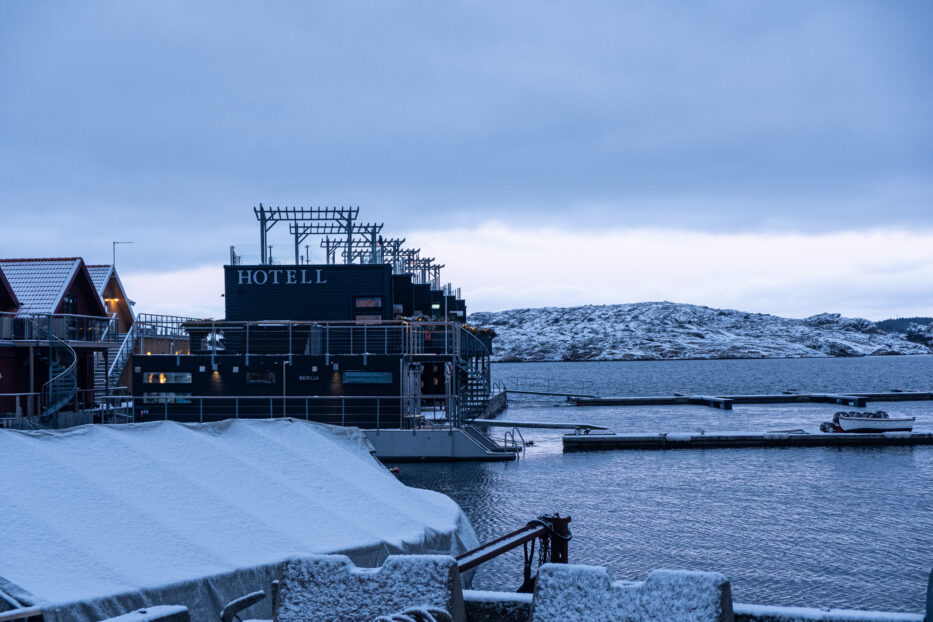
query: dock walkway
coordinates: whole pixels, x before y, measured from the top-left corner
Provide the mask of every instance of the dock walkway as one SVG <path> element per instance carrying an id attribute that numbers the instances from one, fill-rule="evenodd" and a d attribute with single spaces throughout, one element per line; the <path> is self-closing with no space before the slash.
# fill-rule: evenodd
<path id="1" fill-rule="evenodd" d="M 734 404 L 768 404 L 791 403 L 832 403 L 856 407 L 865 407 L 869 401 L 895 402 L 900 401 L 933 401 L 933 392 L 891 391 L 887 392 L 807 393 L 785 392 L 778 394 L 742 395 L 696 395 L 682 394 L 650 396 L 627 396 L 596 398 L 579 397 L 572 401 L 578 406 L 644 406 L 667 405 L 702 405 L 731 411 Z"/>
<path id="2" fill-rule="evenodd" d="M 706 449 L 723 448 L 772 447 L 850 447 L 906 445 L 933 445 L 933 432 L 908 432 L 864 433 L 857 434 L 792 431 L 777 431 L 773 432 L 755 433 L 738 432 L 724 433 L 586 434 L 569 434 L 563 436 L 563 451 L 622 450 Z"/>

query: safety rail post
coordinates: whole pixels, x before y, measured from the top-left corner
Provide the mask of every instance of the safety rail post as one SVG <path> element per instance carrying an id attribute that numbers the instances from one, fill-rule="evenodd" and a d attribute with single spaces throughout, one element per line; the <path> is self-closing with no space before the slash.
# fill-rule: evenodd
<path id="1" fill-rule="evenodd" d="M 568 544 L 570 537 L 569 524 L 571 521 L 571 517 L 561 517 L 557 514 L 545 518 L 551 523 L 554 533 L 557 537 L 551 539 L 550 563 L 568 563 Z"/>
<path id="2" fill-rule="evenodd" d="M 377 397 L 376 408 L 376 415 L 377 431 L 377 435 L 379 434 L 380 430 L 380 398 Z"/>
<path id="3" fill-rule="evenodd" d="M 164 397 L 164 403 L 163 401 L 164 407 L 164 418 L 167 422 L 168 418 L 168 399 Z M 135 413 L 135 409 L 134 407 L 134 411 Z"/>
<path id="4" fill-rule="evenodd" d="M 306 421 L 309 420 L 309 398 L 305 396 L 305 411 Z"/>
<path id="5" fill-rule="evenodd" d="M 344 426 L 345 424 L 345 397 L 341 397 L 341 425 Z"/>
<path id="6" fill-rule="evenodd" d="M 199 400 L 199 405 L 200 423 L 203 423 L 203 413 L 204 399 L 202 395 Z"/>

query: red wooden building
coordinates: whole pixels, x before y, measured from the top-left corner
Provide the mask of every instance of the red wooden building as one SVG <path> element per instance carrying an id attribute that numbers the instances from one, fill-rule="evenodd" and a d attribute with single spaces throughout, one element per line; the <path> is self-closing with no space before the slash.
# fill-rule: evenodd
<path id="1" fill-rule="evenodd" d="M 118 321 L 110 316 L 82 258 L 0 259 L 0 418 L 9 419 L 12 415 L 35 416 L 47 421 L 63 410 L 76 411 L 93 407 L 95 400 L 94 362 L 96 353 L 106 352 L 119 337 Z"/>

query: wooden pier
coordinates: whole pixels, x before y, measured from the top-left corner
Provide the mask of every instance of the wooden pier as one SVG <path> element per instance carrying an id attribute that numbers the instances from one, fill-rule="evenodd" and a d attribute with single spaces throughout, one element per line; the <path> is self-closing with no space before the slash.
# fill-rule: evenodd
<path id="1" fill-rule="evenodd" d="M 832 433 L 793 431 L 749 433 L 742 432 L 722 433 L 594 434 L 569 434 L 563 436 L 563 451 L 626 450 L 705 449 L 763 447 L 771 448 L 786 447 L 849 447 L 923 445 L 933 445 L 933 432 L 906 432 L 866 433 Z"/>
<path id="2" fill-rule="evenodd" d="M 867 393 L 863 392 L 831 393 L 798 393 L 789 391 L 778 394 L 744 395 L 721 395 L 717 396 L 701 395 L 677 394 L 669 396 L 630 396 L 595 398 L 578 397 L 572 401 L 578 406 L 644 406 L 667 405 L 702 405 L 731 411 L 734 404 L 829 403 L 857 407 L 865 407 L 869 401 L 882 402 L 913 401 L 933 401 L 933 392 L 916 392 L 898 391 Z"/>

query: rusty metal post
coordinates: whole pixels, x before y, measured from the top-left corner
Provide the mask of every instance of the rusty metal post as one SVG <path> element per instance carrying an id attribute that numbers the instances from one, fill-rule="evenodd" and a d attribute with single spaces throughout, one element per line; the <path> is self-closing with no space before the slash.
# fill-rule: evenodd
<path id="1" fill-rule="evenodd" d="M 568 563 L 568 544 L 570 535 L 569 524 L 571 521 L 571 517 L 560 517 L 558 513 L 548 518 L 552 525 L 556 537 L 551 538 L 550 563 Z"/>

